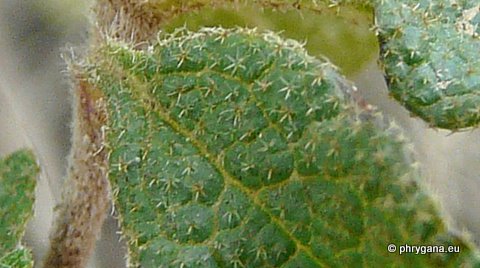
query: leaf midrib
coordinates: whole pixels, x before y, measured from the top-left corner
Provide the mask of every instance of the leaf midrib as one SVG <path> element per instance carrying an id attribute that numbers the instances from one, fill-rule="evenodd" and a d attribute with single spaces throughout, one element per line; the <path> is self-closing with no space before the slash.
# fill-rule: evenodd
<path id="1" fill-rule="evenodd" d="M 187 139 L 198 151 L 200 156 L 204 157 L 210 165 L 212 165 L 220 174 L 223 178 L 225 183 L 224 188 L 219 197 L 223 194 L 228 185 L 236 187 L 246 195 L 254 205 L 256 205 L 264 213 L 269 216 L 270 220 L 280 228 L 296 246 L 295 252 L 288 258 L 298 255 L 299 251 L 303 250 L 315 263 L 321 267 L 325 267 L 326 265 L 322 260 L 315 256 L 310 248 L 294 236 L 283 223 L 266 208 L 263 203 L 260 203 L 255 193 L 250 189 L 243 185 L 225 170 L 219 161 L 213 157 L 204 144 L 197 139 L 192 134 L 173 119 L 168 114 L 162 104 L 156 101 L 156 105 L 152 108 L 148 103 L 152 100 L 156 100 L 155 96 L 152 96 L 142 82 L 135 76 L 129 75 L 128 78 L 134 80 L 130 84 L 134 84 L 135 86 L 130 86 L 131 96 L 134 101 L 139 101 L 145 111 L 152 110 L 158 115 L 160 119 L 170 127 L 173 131 Z M 249 91 L 250 95 L 253 92 Z"/>

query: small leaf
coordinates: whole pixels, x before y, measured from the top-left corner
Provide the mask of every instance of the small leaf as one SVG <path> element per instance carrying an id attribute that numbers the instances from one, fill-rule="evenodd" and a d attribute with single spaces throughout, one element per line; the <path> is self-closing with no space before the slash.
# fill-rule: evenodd
<path id="1" fill-rule="evenodd" d="M 33 215 L 34 191 L 37 177 L 39 170 L 32 152 L 27 150 L 22 150 L 14 153 L 0 161 L 0 265 L 5 265 L 0 267 L 32 267 L 33 265 L 29 251 L 19 246 L 20 240 L 25 230 L 27 221 Z"/>
<path id="2" fill-rule="evenodd" d="M 128 241 L 130 267 L 261 267 L 409 266 L 456 267 L 476 261 L 467 242 L 449 235 L 431 199 L 419 188 L 402 139 L 395 127 L 383 128 L 379 117 L 355 106 L 349 96 L 353 89 L 328 61 L 311 58 L 295 40 L 285 40 L 271 32 L 260 33 L 249 29 L 204 28 L 197 32 L 181 32 L 159 38 L 159 43 L 145 50 L 135 50 L 124 44 L 108 43 L 93 54 L 84 68 L 84 78 L 103 95 L 108 107 L 109 121 L 106 134 L 110 165 L 109 175 L 123 234 Z M 462 252 L 455 254 L 411 254 L 407 256 L 387 252 L 387 246 L 391 243 L 398 245 L 458 245 Z"/>
<path id="3" fill-rule="evenodd" d="M 33 258 L 30 251 L 29 250 L 22 247 L 20 247 L 8 253 L 7 254 L 0 258 L 0 268 L 32 268 L 33 266 Z"/>
<path id="4" fill-rule="evenodd" d="M 447 0 L 425 1 L 400 0 L 379 1 L 376 5 L 376 19 L 381 41 L 382 51 L 381 56 L 384 63 L 391 94 L 415 115 L 420 117 L 433 126 L 453 130 L 476 126 L 480 123 L 480 5 L 478 0 L 454 1 Z"/>

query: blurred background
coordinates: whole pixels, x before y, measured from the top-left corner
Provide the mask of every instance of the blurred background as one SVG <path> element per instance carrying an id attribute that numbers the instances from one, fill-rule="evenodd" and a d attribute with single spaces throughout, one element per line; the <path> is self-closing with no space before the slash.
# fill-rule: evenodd
<path id="1" fill-rule="evenodd" d="M 67 70 L 61 55 L 69 55 L 71 50 L 80 51 L 87 49 L 89 27 L 91 23 L 90 1 L 56 0 L 0 0 L 0 156 L 22 147 L 29 147 L 34 149 L 41 165 L 42 175 L 38 183 L 34 218 L 30 223 L 24 241 L 33 250 L 37 266 L 48 249 L 48 234 L 52 223 L 54 207 L 60 200 L 70 146 L 71 88 Z M 240 25 L 282 31 L 282 35 L 306 43 L 306 47 L 312 55 L 324 55 L 337 65 L 348 78 L 355 82 L 361 93 L 368 102 L 375 105 L 405 130 L 405 134 L 413 144 L 423 177 L 424 186 L 437 197 L 440 209 L 448 220 L 452 231 L 468 233 L 476 244 L 480 244 L 480 156 L 480 129 L 456 133 L 431 129 L 419 119 L 411 118 L 408 112 L 388 97 L 383 76 L 377 65 L 378 48 L 375 36 L 368 28 L 372 18 L 369 13 L 348 9 L 343 10 L 339 18 L 332 12 L 323 12 L 321 16 L 315 13 L 291 11 L 287 12 L 275 12 L 267 11 L 261 15 L 259 10 L 243 7 L 239 10 L 207 10 L 178 18 L 165 27 L 166 32 L 183 25 L 195 29 L 202 25 L 221 25 L 225 27 Z M 94 255 L 89 264 L 90 268 L 125 267 L 125 247 L 117 234 L 117 222 L 110 216 L 104 227 Z"/>

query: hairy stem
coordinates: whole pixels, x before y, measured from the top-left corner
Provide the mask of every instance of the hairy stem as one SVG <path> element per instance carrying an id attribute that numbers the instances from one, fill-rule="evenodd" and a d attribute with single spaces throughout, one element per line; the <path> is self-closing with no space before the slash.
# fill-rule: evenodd
<path id="1" fill-rule="evenodd" d="M 73 141 L 73 145 L 63 201 L 58 209 L 56 225 L 52 233 L 50 251 L 45 262 L 45 267 L 84 267 L 93 249 L 109 206 L 109 196 L 110 188 L 107 176 L 107 152 L 104 148 L 104 140 L 103 127 L 106 121 L 106 113 L 102 97 L 95 93 L 87 82 L 77 78 L 77 85 L 74 93 L 75 99 Z"/>

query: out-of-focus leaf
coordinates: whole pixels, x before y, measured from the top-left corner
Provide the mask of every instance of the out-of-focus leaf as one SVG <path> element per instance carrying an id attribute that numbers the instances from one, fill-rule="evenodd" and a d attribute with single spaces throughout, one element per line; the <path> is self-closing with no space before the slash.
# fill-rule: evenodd
<path id="1" fill-rule="evenodd" d="M 38 174 L 39 170 L 32 152 L 27 150 L 20 150 L 8 156 L 4 159 L 0 160 L 0 264 L 9 267 L 32 267 L 31 254 L 20 246 L 20 241 L 26 227 L 27 221 L 33 214 L 34 193 L 36 182 L 36 178 Z"/>

